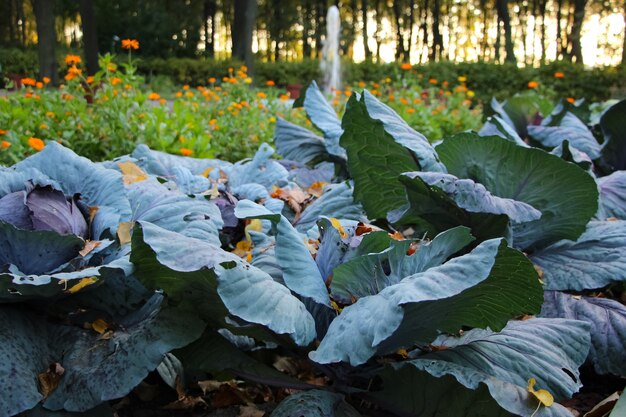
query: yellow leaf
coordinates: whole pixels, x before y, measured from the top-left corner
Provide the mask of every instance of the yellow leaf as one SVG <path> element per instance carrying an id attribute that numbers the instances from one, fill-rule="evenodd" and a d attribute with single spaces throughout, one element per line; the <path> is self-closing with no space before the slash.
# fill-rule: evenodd
<path id="1" fill-rule="evenodd" d="M 262 223 L 260 219 L 251 219 L 244 229 L 245 233 L 246 240 L 251 241 L 251 238 L 249 232 L 252 231 L 261 232 L 262 230 Z"/>
<path id="2" fill-rule="evenodd" d="M 139 166 L 130 161 L 117 163 L 123 175 L 123 180 L 125 185 L 128 185 L 137 182 L 145 180 L 149 177 Z"/>
<path id="3" fill-rule="evenodd" d="M 242 240 L 236 244 L 236 247 L 234 251 L 233 249 L 233 253 L 240 257 L 242 257 L 246 256 L 249 251 L 250 251 L 252 244 L 251 242 L 246 240 Z"/>
<path id="4" fill-rule="evenodd" d="M 338 231 L 339 231 L 341 238 L 347 238 L 348 236 L 343 227 L 339 221 L 339 220 L 335 218 L 331 218 L 331 223 L 334 228 Z"/>
<path id="5" fill-rule="evenodd" d="M 132 222 L 123 222 L 118 225 L 117 235 L 120 243 L 122 245 L 123 245 L 130 242 L 131 240 L 131 233 L 130 233 L 133 225 Z"/>
<path id="6" fill-rule="evenodd" d="M 91 325 L 92 329 L 98 333 L 101 334 L 105 333 L 105 332 L 109 327 L 108 323 L 105 320 L 101 319 L 96 319 Z"/>
<path id="7" fill-rule="evenodd" d="M 203 171 L 201 175 L 205 177 L 209 177 L 210 173 L 216 168 L 213 167 L 209 167 Z"/>
<path id="8" fill-rule="evenodd" d="M 534 397 L 538 399 L 540 403 L 547 407 L 553 406 L 554 399 L 551 393 L 543 389 L 537 390 L 533 389 L 536 382 L 535 378 L 529 378 L 527 389 L 529 393 L 531 393 Z"/>
<path id="9" fill-rule="evenodd" d="M 93 284 L 99 280 L 95 277 L 87 277 L 89 278 L 84 278 L 80 280 L 77 284 L 71 287 L 67 290 L 69 293 L 73 294 L 79 291 L 88 286 Z"/>

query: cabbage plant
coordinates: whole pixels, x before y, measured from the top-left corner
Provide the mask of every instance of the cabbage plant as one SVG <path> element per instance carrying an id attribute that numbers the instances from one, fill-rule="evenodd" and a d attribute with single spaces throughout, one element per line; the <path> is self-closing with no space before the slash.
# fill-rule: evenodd
<path id="1" fill-rule="evenodd" d="M 195 179 L 205 173 L 218 190 L 237 197 L 229 203 L 252 251 L 239 259 L 197 239 L 161 239 L 157 229 L 147 224 L 134 231 L 131 257 L 138 279 L 149 288 L 162 290 L 179 309 L 196 312 L 208 325 L 201 339 L 175 353 L 189 372 L 226 372 L 263 383 L 302 389 L 274 410 L 273 416 L 318 415 L 357 416 L 360 412 L 352 406 L 368 402 L 397 415 L 473 415 L 568 416 L 572 414 L 557 402 L 569 397 L 581 387 L 578 369 L 589 353 L 590 324 L 577 320 L 538 317 L 544 298 L 543 284 L 531 260 L 521 250 L 539 251 L 562 239 L 578 239 L 597 210 L 597 188 L 593 179 L 579 167 L 539 149 L 528 149 L 501 138 L 465 134 L 448 140 L 436 148 L 367 92 L 351 97 L 341 122 L 332 111 L 315 85 L 310 86 L 302 102 L 308 115 L 323 137 L 282 121 L 277 125 L 276 146 L 289 160 L 272 161 L 268 152 L 238 165 L 209 170 L 195 159 L 184 162 Z M 333 163 L 337 175 L 323 194 L 298 213 L 291 205 L 276 204 L 277 189 L 297 190 L 296 165 L 310 175 L 323 169 Z M 306 363 L 331 382 L 322 390 L 283 374 L 255 360 L 251 351 L 269 350 Z M 173 160 L 153 152 L 142 166 L 157 158 L 165 166 Z M 535 386 L 549 392 L 548 399 L 536 393 Z M 275 176 L 277 163 L 287 170 Z"/>

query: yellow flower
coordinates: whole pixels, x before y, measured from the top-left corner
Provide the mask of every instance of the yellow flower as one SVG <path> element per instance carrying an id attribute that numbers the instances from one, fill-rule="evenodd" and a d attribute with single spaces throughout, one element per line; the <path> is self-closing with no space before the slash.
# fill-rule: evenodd
<path id="1" fill-rule="evenodd" d="M 465 83 L 467 81 L 467 77 L 465 76 L 460 76 L 457 78 L 460 83 Z"/>
<path id="2" fill-rule="evenodd" d="M 249 85 L 250 84 L 252 83 L 252 78 L 248 77 L 247 76 L 244 80 L 244 83 Z"/>
<path id="3" fill-rule="evenodd" d="M 158 93 L 154 92 L 153 92 L 149 94 L 148 99 L 151 100 L 155 101 L 160 99 L 160 95 Z"/>
<path id="4" fill-rule="evenodd" d="M 47 111 L 45 115 L 50 118 L 54 117 L 55 115 L 55 113 L 51 111 Z"/>
<path id="5" fill-rule="evenodd" d="M 276 118 L 273 116 L 269 118 L 269 122 L 272 123 L 276 123 Z"/>
<path id="6" fill-rule="evenodd" d="M 469 89 L 466 93 L 467 96 L 471 98 L 475 96 L 475 95 L 474 91 L 470 90 Z"/>
<path id="7" fill-rule="evenodd" d="M 39 128 L 43 130 L 48 129 L 48 127 L 45 123 L 41 123 L 39 126 Z"/>
<path id="8" fill-rule="evenodd" d="M 125 49 L 132 49 L 136 50 L 139 49 L 139 43 L 137 40 L 133 39 L 126 39 L 122 40 L 122 48 Z"/>
<path id="9" fill-rule="evenodd" d="M 45 144 L 41 139 L 34 137 L 32 137 L 28 139 L 28 145 L 32 148 L 37 151 L 41 151 L 45 146 Z"/>
<path id="10" fill-rule="evenodd" d="M 180 152 L 181 155 L 186 156 L 191 156 L 193 154 L 193 150 L 186 148 L 180 148 L 179 152 Z"/>
<path id="11" fill-rule="evenodd" d="M 68 54 L 65 58 L 65 63 L 69 65 L 73 65 L 77 64 L 81 62 L 81 60 L 80 56 Z"/>

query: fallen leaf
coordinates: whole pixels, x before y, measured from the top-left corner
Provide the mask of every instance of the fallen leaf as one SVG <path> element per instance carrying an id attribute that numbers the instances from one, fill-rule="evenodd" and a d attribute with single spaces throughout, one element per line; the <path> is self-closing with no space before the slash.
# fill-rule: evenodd
<path id="1" fill-rule="evenodd" d="M 333 227 L 338 231 L 339 231 L 341 239 L 342 238 L 347 238 L 348 236 L 347 232 L 345 232 L 345 231 L 339 220 L 335 218 L 331 218 L 330 220 Z"/>
<path id="2" fill-rule="evenodd" d="M 51 364 L 46 372 L 38 374 L 38 379 L 40 387 L 40 391 L 45 400 L 58 386 L 60 382 L 61 378 L 65 371 L 63 367 L 58 363 Z"/>
<path id="3" fill-rule="evenodd" d="M 323 189 L 327 183 L 325 182 L 320 181 L 313 183 L 307 190 L 307 191 L 310 195 L 320 198 L 323 193 Z"/>
<path id="4" fill-rule="evenodd" d="M 179 399 L 162 407 L 163 409 L 168 410 L 190 410 L 200 406 L 208 408 L 208 404 L 200 397 L 190 396 L 186 396 Z"/>
<path id="5" fill-rule="evenodd" d="M 208 178 L 210 174 L 215 168 L 213 167 L 208 167 L 203 171 L 201 175 Z"/>
<path id="6" fill-rule="evenodd" d="M 100 246 L 101 242 L 99 241 L 87 240 L 85 244 L 85 245 L 81 251 L 79 251 L 79 254 L 84 257 L 94 250 L 96 248 Z"/>
<path id="7" fill-rule="evenodd" d="M 198 381 L 197 384 L 201 390 L 202 390 L 204 395 L 218 390 L 221 385 L 225 383 L 224 382 L 213 380 L 206 380 L 204 381 Z"/>
<path id="8" fill-rule="evenodd" d="M 590 411 L 583 415 L 583 417 L 602 417 L 607 416 L 609 412 L 613 409 L 618 400 L 619 400 L 620 396 L 619 392 L 615 392 L 609 396 L 599 403 L 593 407 Z"/>
<path id="9" fill-rule="evenodd" d="M 361 222 L 359 222 L 355 231 L 355 234 L 358 236 L 363 235 L 363 234 L 372 232 L 374 230 L 372 226 Z"/>
<path id="10" fill-rule="evenodd" d="M 131 230 L 133 226 L 133 222 L 121 222 L 120 224 L 119 222 L 117 233 L 118 239 L 121 245 L 123 245 L 131 242 Z"/>
<path id="11" fill-rule="evenodd" d="M 123 181 L 125 185 L 128 185 L 137 182 L 145 180 L 148 178 L 148 175 L 138 166 L 134 163 L 129 161 L 117 163 L 123 175 Z"/>
<path id="12" fill-rule="evenodd" d="M 252 399 L 244 392 L 235 386 L 228 384 L 222 384 L 217 391 L 214 396 L 210 405 L 214 408 L 224 408 L 235 405 L 249 405 L 253 404 Z"/>
<path id="13" fill-rule="evenodd" d="M 89 212 L 89 224 L 91 225 L 96 215 L 99 210 L 99 208 L 90 206 L 89 208 L 88 206 Z"/>
<path id="14" fill-rule="evenodd" d="M 534 397 L 538 399 L 540 403 L 547 407 L 553 406 L 554 399 L 551 393 L 544 389 L 536 390 L 533 388 L 536 383 L 536 379 L 531 377 L 528 381 L 527 391 L 533 395 Z"/>
<path id="15" fill-rule="evenodd" d="M 91 323 L 91 328 L 95 331 L 100 334 L 104 334 L 110 327 L 110 326 L 105 320 L 101 319 L 98 319 Z"/>
<path id="16" fill-rule="evenodd" d="M 75 285 L 71 287 L 66 291 L 70 293 L 73 294 L 79 291 L 88 286 L 93 284 L 99 280 L 95 277 L 86 277 L 88 278 L 83 278 Z"/>
<path id="17" fill-rule="evenodd" d="M 238 417 L 262 417 L 265 415 L 265 411 L 259 410 L 256 406 L 252 405 L 253 406 L 240 406 L 240 409 Z"/>

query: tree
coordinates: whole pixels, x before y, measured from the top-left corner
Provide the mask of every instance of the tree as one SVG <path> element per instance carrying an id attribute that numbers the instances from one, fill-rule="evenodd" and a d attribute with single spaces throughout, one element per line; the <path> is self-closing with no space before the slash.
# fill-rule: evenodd
<path id="1" fill-rule="evenodd" d="M 510 17 L 508 9 L 508 0 L 496 0 L 496 7 L 497 11 L 498 19 L 503 24 L 505 43 L 505 62 L 516 63 L 513 43 L 512 38 L 512 34 Z"/>
<path id="2" fill-rule="evenodd" d="M 243 61 L 251 72 L 253 65 L 252 43 L 253 33 L 257 12 L 257 0 L 234 0 L 234 16 L 231 36 L 232 36 L 232 56 Z"/>
<path id="3" fill-rule="evenodd" d="M 587 0 L 573 0 L 574 6 L 574 11 L 572 27 L 569 33 L 569 41 L 568 39 L 569 46 L 567 55 L 570 61 L 574 61 L 579 64 L 583 63 L 581 40 L 581 34 L 585 13 L 585 8 L 587 4 Z"/>
<path id="4" fill-rule="evenodd" d="M 203 19 L 204 35 L 205 53 L 207 57 L 214 57 L 215 53 L 216 18 L 217 8 L 216 0 L 204 0 L 203 5 Z"/>
<path id="5" fill-rule="evenodd" d="M 95 74 L 99 69 L 98 60 L 98 43 L 96 22 L 94 14 L 93 4 L 92 0 L 79 0 L 79 8 L 81 19 L 83 35 L 83 46 L 85 57 L 87 74 L 91 75 Z"/>
<path id="6" fill-rule="evenodd" d="M 55 25 L 54 2 L 47 0 L 31 0 L 35 14 L 37 33 L 38 56 L 39 60 L 40 78 L 49 77 L 53 84 L 58 84 L 58 77 L 55 53 L 56 34 L 55 29 Z"/>
<path id="7" fill-rule="evenodd" d="M 365 59 L 370 61 L 372 58 L 372 52 L 369 46 L 368 41 L 369 40 L 368 35 L 368 0 L 361 0 L 362 25 L 362 34 L 363 38 Z"/>

